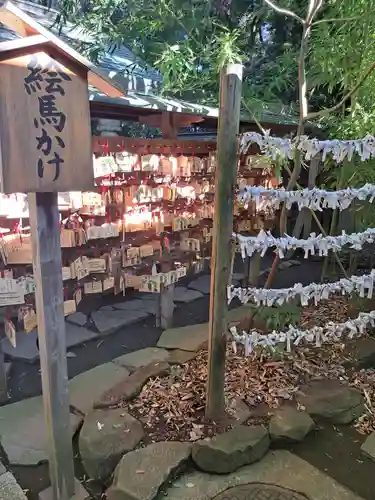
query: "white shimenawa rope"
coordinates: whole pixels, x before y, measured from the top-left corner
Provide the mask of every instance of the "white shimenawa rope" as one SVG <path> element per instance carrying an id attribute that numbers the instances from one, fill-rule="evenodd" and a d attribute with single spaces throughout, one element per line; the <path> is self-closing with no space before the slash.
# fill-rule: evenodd
<path id="1" fill-rule="evenodd" d="M 264 135 L 254 132 L 248 132 L 243 134 L 241 140 L 241 152 L 246 153 L 251 144 L 256 143 L 262 151 L 273 159 L 280 157 L 282 158 L 293 159 L 293 154 L 296 149 L 303 153 L 305 160 L 309 161 L 318 154 L 322 154 L 322 161 L 324 161 L 328 155 L 331 155 L 336 162 L 340 163 L 346 158 L 350 161 L 356 153 L 363 162 L 375 156 L 375 137 L 368 135 L 362 139 L 350 140 L 325 140 L 321 141 L 314 138 L 310 139 L 306 136 L 302 136 L 297 139 L 282 138 L 270 136 L 270 130 Z"/>
<path id="2" fill-rule="evenodd" d="M 255 347 L 259 346 L 272 348 L 278 344 L 285 343 L 287 352 L 291 352 L 292 346 L 299 346 L 302 342 L 313 343 L 318 348 L 324 343 L 342 341 L 344 335 L 350 339 L 365 334 L 366 328 L 375 326 L 375 310 L 368 313 L 359 313 L 357 318 L 348 320 L 343 323 L 337 323 L 329 322 L 323 327 L 314 327 L 309 330 L 304 330 L 291 326 L 284 332 L 278 332 L 274 331 L 269 334 L 261 333 L 254 329 L 248 333 L 243 331 L 242 334 L 238 332 L 236 327 L 231 327 L 230 331 L 232 338 L 232 347 L 235 353 L 237 352 L 237 343 L 245 345 L 245 355 L 250 355 Z"/>
<path id="3" fill-rule="evenodd" d="M 277 289 L 268 289 L 249 287 L 236 287 L 232 285 L 227 287 L 228 304 L 236 297 L 244 304 L 249 302 L 253 302 L 257 305 L 271 306 L 275 305 L 280 306 L 297 297 L 299 298 L 301 306 L 308 306 L 309 300 L 313 299 L 316 306 L 321 300 L 327 300 L 330 295 L 337 293 L 344 295 L 350 295 L 354 292 L 357 292 L 361 298 L 372 298 L 375 281 L 375 268 L 368 274 L 358 276 L 354 275 L 350 278 L 343 278 L 336 282 L 319 284 L 314 282 L 304 287 L 301 283 L 296 283 L 293 287 Z"/>
<path id="4" fill-rule="evenodd" d="M 232 235 L 240 246 L 242 257 L 251 256 L 256 252 L 261 252 L 261 256 L 264 256 L 268 248 L 275 247 L 280 258 L 284 258 L 285 252 L 291 249 L 300 249 L 304 250 L 304 258 L 308 258 L 309 255 L 327 256 L 329 250 L 336 252 L 346 245 L 350 245 L 350 248 L 360 251 L 365 243 L 373 243 L 375 240 L 375 228 L 369 228 L 363 232 L 347 234 L 343 231 L 341 235 L 335 236 L 328 236 L 316 235 L 313 232 L 308 239 L 299 239 L 286 235 L 285 237 L 277 238 L 273 237 L 270 232 L 260 231 L 257 237 L 249 236 L 245 236 L 235 233 Z"/>
<path id="5" fill-rule="evenodd" d="M 291 209 L 293 204 L 297 204 L 299 210 L 305 207 L 315 211 L 322 211 L 326 208 L 344 210 L 348 208 L 354 200 L 367 201 L 373 203 L 375 196 L 375 185 L 371 184 L 366 184 L 359 188 L 350 188 L 334 191 L 330 191 L 315 188 L 311 189 L 304 189 L 293 191 L 288 191 L 283 188 L 277 189 L 270 189 L 259 186 L 240 186 L 237 200 L 246 204 L 252 201 L 255 202 L 256 210 L 263 210 L 271 208 L 279 209 L 281 204 L 285 202 L 287 210 Z"/>

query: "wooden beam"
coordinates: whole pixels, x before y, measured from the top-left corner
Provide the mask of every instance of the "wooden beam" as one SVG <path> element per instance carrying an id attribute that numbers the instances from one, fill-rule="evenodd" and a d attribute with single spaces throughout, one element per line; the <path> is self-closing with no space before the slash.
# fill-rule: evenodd
<path id="1" fill-rule="evenodd" d="M 42 383 L 46 430 L 49 442 L 49 471 L 52 487 L 52 500 L 69 500 L 75 495 L 75 487 L 69 407 L 65 330 L 63 304 L 63 290 L 59 217 L 57 201 L 57 193 L 40 192 L 28 194 L 33 256 L 33 272 L 36 284 L 35 300 L 36 302 Z"/>
<path id="2" fill-rule="evenodd" d="M 0 403 L 4 403 L 8 400 L 7 387 L 7 376 L 5 364 L 4 359 L 4 354 L 2 348 L 1 337 L 0 340 Z"/>
<path id="3" fill-rule="evenodd" d="M 231 64 L 221 71 L 220 80 L 220 98 L 219 119 L 217 141 L 217 157 L 215 189 L 215 212 L 212 249 L 210 304 L 208 377 L 206 407 L 206 417 L 213 420 L 217 420 L 223 416 L 225 411 L 224 389 L 227 325 L 227 290 L 232 244 L 231 236 L 233 231 L 233 209 L 236 177 L 238 162 L 238 134 L 239 130 L 242 77 L 243 67 L 239 64 Z"/>
<path id="4" fill-rule="evenodd" d="M 32 35 L 25 38 L 8 41 L 0 43 L 0 60 L 12 59 L 17 57 L 21 57 L 32 53 L 45 51 L 48 45 L 48 40 L 42 35 Z"/>
<path id="5" fill-rule="evenodd" d="M 112 81 L 109 77 L 87 59 L 44 27 L 23 11 L 7 0 L 0 0 L 0 21 L 13 30 L 22 37 L 39 34 L 45 36 L 58 50 L 62 54 L 84 67 L 88 72 L 88 82 L 109 97 L 124 97 L 126 94 L 125 90 L 117 83 Z"/>
<path id="6" fill-rule="evenodd" d="M 93 153 L 104 154 L 125 151 L 141 154 L 162 154 L 167 150 L 172 154 L 200 154 L 205 155 L 216 150 L 216 141 L 183 140 L 157 139 L 130 139 L 125 137 L 101 136 L 93 136 Z"/>

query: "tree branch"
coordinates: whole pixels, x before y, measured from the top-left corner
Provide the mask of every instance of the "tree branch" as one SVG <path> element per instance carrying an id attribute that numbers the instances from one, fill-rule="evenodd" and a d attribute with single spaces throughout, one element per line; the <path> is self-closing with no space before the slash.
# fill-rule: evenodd
<path id="1" fill-rule="evenodd" d="M 302 18 L 292 11 L 287 9 L 282 8 L 276 5 L 273 1 L 269 0 L 264 0 L 266 4 L 270 6 L 272 8 L 277 12 L 293 18 L 297 20 L 302 24 L 304 23 L 304 20 Z"/>
<path id="2" fill-rule="evenodd" d="M 307 120 L 318 118 L 324 116 L 340 109 L 351 96 L 358 90 L 375 68 L 375 61 L 366 71 L 355 86 L 342 98 L 340 102 L 333 106 L 316 112 L 308 113 L 306 117 Z"/>

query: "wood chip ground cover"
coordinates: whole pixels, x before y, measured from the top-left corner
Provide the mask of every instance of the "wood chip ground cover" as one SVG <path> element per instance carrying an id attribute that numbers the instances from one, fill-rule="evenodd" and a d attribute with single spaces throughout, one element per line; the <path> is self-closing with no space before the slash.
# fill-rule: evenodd
<path id="1" fill-rule="evenodd" d="M 356 424 L 359 432 L 368 433 L 375 429 L 375 370 L 364 370 L 355 373 L 345 369 L 343 365 L 348 359 L 348 351 L 343 344 L 324 345 L 319 348 L 301 346 L 294 354 L 277 353 L 278 359 L 265 352 L 245 358 L 242 353 L 234 354 L 228 344 L 225 386 L 225 395 L 228 409 L 233 400 L 239 397 L 252 409 L 252 415 L 246 423 L 251 424 L 263 419 L 267 420 L 273 409 L 287 402 L 293 402 L 300 387 L 317 378 L 331 378 L 346 381 L 361 390 L 367 398 L 367 411 Z M 206 382 L 207 384 L 207 351 L 200 351 L 196 358 L 180 366 L 173 366 L 170 375 L 151 379 L 145 384 L 138 398 L 123 403 L 123 407 L 132 415 L 142 421 L 146 432 L 145 444 L 165 440 L 193 441 L 222 432 L 231 425 L 228 420 L 223 424 L 206 421 L 204 417 Z M 332 301 L 321 302 L 318 307 L 306 308 L 301 316 L 301 324 L 306 328 L 327 322 L 327 316 L 333 321 L 342 322 L 348 317 L 349 305 L 348 299 L 339 297 Z"/>

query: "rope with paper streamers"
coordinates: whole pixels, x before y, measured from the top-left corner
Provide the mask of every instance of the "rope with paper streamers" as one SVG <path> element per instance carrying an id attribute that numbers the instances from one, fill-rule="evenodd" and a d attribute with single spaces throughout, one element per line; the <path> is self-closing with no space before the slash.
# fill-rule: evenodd
<path id="1" fill-rule="evenodd" d="M 350 319 L 342 323 L 329 322 L 323 327 L 314 327 L 308 330 L 304 330 L 291 326 L 284 332 L 278 332 L 274 331 L 268 334 L 261 333 L 254 329 L 247 332 L 238 333 L 237 327 L 231 327 L 230 332 L 232 336 L 232 347 L 235 353 L 237 352 L 237 344 L 244 344 L 245 351 L 245 355 L 249 355 L 253 352 L 254 348 L 259 346 L 273 349 L 278 344 L 284 343 L 286 346 L 286 351 L 291 352 L 293 346 L 297 346 L 302 342 L 312 343 L 318 348 L 324 343 L 331 343 L 344 340 L 344 336 L 349 339 L 364 335 L 367 328 L 375 326 L 375 310 L 368 313 L 359 313 L 358 317 L 354 319 Z"/>
<path id="2" fill-rule="evenodd" d="M 304 136 L 294 139 L 271 137 L 269 131 L 264 135 L 253 132 L 244 133 L 241 140 L 241 152 L 246 153 L 252 143 L 257 144 L 262 152 L 274 159 L 280 158 L 293 159 L 295 151 L 300 151 L 306 162 L 320 154 L 323 162 L 329 154 L 338 163 L 351 159 L 357 154 L 362 162 L 375 157 L 375 137 L 369 135 L 359 140 L 329 140 L 321 141 Z M 324 343 L 338 341 L 363 335 L 369 326 L 375 327 L 375 310 L 368 313 L 359 313 L 358 317 L 341 323 L 328 322 L 324 327 L 315 327 L 305 330 L 290 325 L 287 331 L 280 332 L 274 331 L 268 334 L 252 329 L 248 332 L 239 332 L 235 326 L 230 328 L 233 350 L 237 353 L 237 344 L 244 345 L 245 355 L 249 355 L 257 346 L 274 348 L 278 344 L 284 343 L 288 352 L 302 342 L 313 344 L 318 347 Z M 300 209 L 305 208 L 321 211 L 327 208 L 343 210 L 349 207 L 354 200 L 374 202 L 375 196 L 375 185 L 367 184 L 359 188 L 351 188 L 334 191 L 328 191 L 321 189 L 304 189 L 292 191 L 251 186 L 240 186 L 238 200 L 245 204 L 254 201 L 258 210 L 271 206 L 278 209 L 283 202 L 289 210 L 294 203 Z M 300 283 L 286 289 L 265 289 L 228 286 L 228 303 L 236 296 L 244 303 L 252 301 L 256 304 L 269 306 L 280 305 L 298 297 L 302 306 L 306 306 L 311 298 L 315 304 L 335 293 L 348 294 L 356 292 L 362 297 L 372 298 L 375 279 L 375 268 L 369 274 L 341 279 L 337 282 L 320 284 L 314 283 L 304 286 Z M 327 256 L 329 251 L 338 252 L 345 244 L 356 250 L 362 250 L 364 243 L 373 243 L 375 239 L 375 228 L 370 228 L 360 233 L 342 234 L 338 236 L 323 236 L 312 233 L 308 239 L 299 239 L 286 235 L 277 239 L 262 230 L 257 237 L 249 237 L 238 234 L 233 234 L 244 258 L 259 251 L 263 257 L 269 247 L 276 247 L 275 252 L 283 259 L 287 250 L 303 249 L 305 259 L 312 255 Z"/>
<path id="3" fill-rule="evenodd" d="M 240 247 L 242 257 L 251 256 L 256 252 L 261 252 L 261 256 L 264 256 L 268 248 L 275 247 L 280 259 L 284 258 L 285 254 L 288 250 L 293 250 L 300 249 L 304 250 L 304 257 L 305 259 L 312 255 L 327 256 L 330 250 L 336 252 L 346 245 L 350 245 L 350 248 L 360 251 L 365 243 L 373 243 L 375 240 L 375 228 L 370 228 L 362 232 L 348 234 L 343 231 L 341 235 L 335 236 L 323 236 L 312 233 L 308 239 L 299 239 L 286 235 L 285 237 L 277 238 L 273 237 L 270 232 L 260 231 L 257 237 L 251 236 L 244 236 L 233 232 L 233 236 Z"/>
<path id="4" fill-rule="evenodd" d="M 243 134 L 241 140 L 240 147 L 241 153 L 246 153 L 253 142 L 257 144 L 262 152 L 273 159 L 280 158 L 293 159 L 295 150 L 299 150 L 303 155 L 305 160 L 309 161 L 318 154 L 322 154 L 322 161 L 325 161 L 328 155 L 332 156 L 336 163 L 341 163 L 345 159 L 351 160 L 355 154 L 359 156 L 362 162 L 375 157 L 375 137 L 368 135 L 361 139 L 351 140 L 324 140 L 310 139 L 306 136 L 302 136 L 294 139 L 273 137 L 268 130 L 265 135 L 254 132 L 248 132 Z"/>
<path id="5" fill-rule="evenodd" d="M 256 210 L 263 210 L 271 208 L 279 209 L 282 203 L 285 203 L 288 210 L 291 209 L 293 204 L 297 204 L 299 210 L 306 208 L 316 211 L 322 211 L 325 209 L 338 209 L 341 211 L 346 209 L 351 205 L 354 200 L 374 202 L 375 196 L 375 185 L 371 184 L 366 184 L 359 188 L 350 188 L 334 191 L 330 191 L 315 188 L 311 189 L 304 189 L 293 191 L 288 191 L 283 188 L 277 189 L 270 189 L 258 186 L 240 186 L 237 200 L 246 204 L 250 202 L 255 202 Z"/>
<path id="6" fill-rule="evenodd" d="M 280 306 L 298 297 L 302 307 L 307 306 L 310 300 L 314 300 L 315 306 L 322 300 L 328 299 L 330 295 L 338 293 L 342 295 L 350 295 L 354 292 L 357 292 L 361 298 L 365 297 L 369 299 L 373 298 L 373 293 L 375 282 L 375 268 L 368 274 L 357 276 L 354 275 L 350 278 L 343 278 L 336 282 L 319 284 L 314 282 L 304 287 L 301 283 L 296 283 L 293 287 L 277 289 L 267 289 L 251 287 L 236 287 L 232 285 L 227 287 L 228 304 L 236 297 L 244 304 L 251 302 L 260 305 L 270 307 L 275 305 Z"/>

